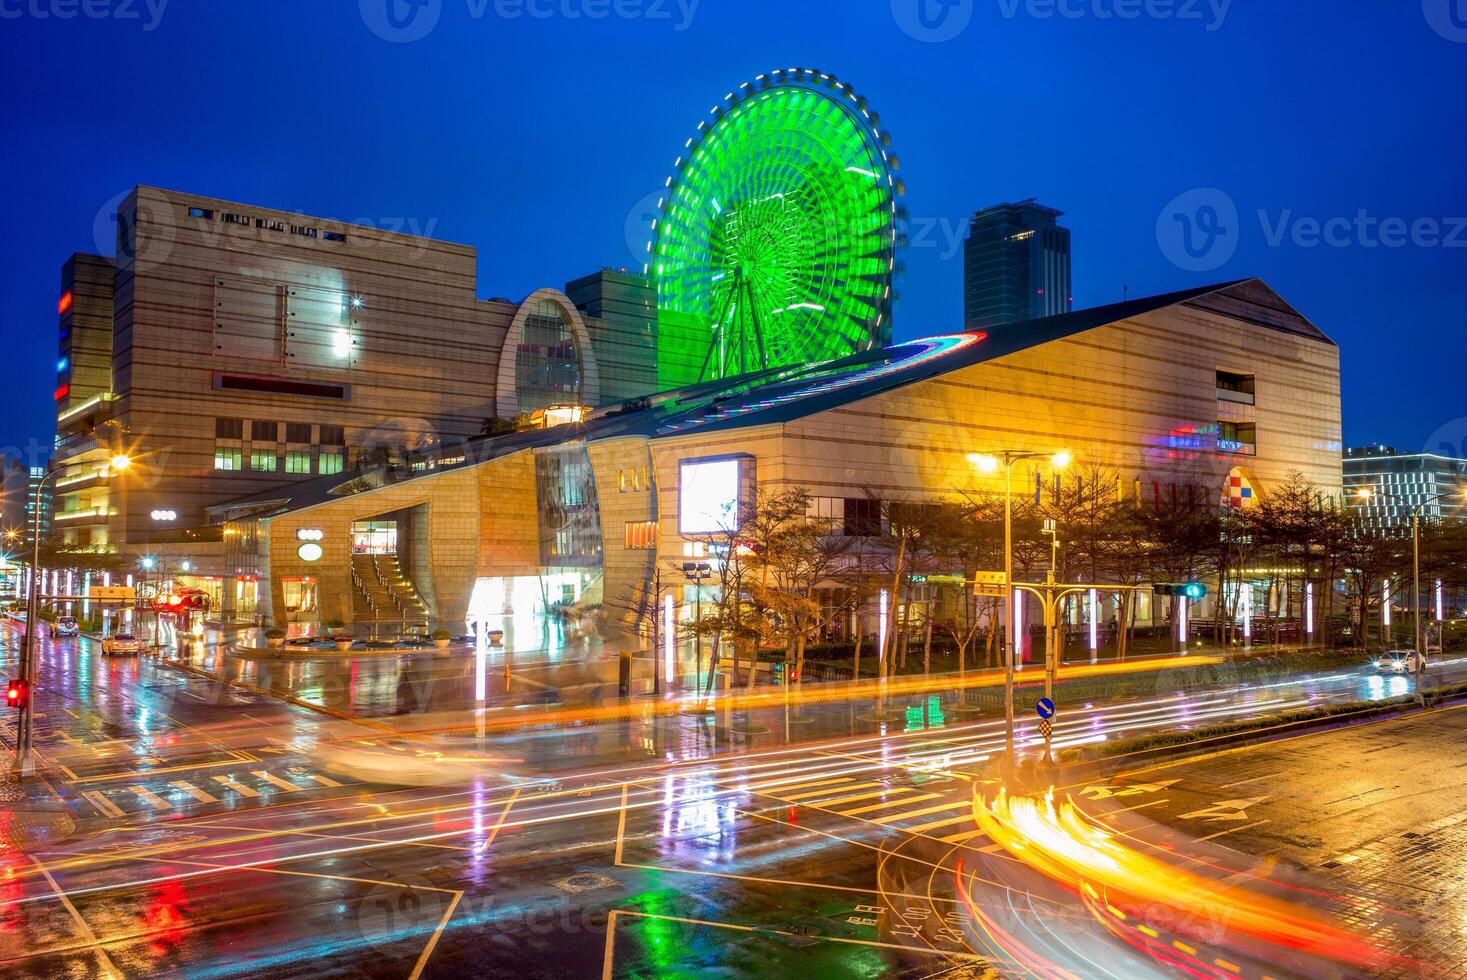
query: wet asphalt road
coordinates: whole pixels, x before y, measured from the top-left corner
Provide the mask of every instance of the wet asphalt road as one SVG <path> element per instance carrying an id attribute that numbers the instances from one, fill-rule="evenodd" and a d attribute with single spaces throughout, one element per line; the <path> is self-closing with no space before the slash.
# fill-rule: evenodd
<path id="1" fill-rule="evenodd" d="M 615 722 L 485 736 L 401 737 L 377 719 L 343 720 L 222 685 L 149 659 L 105 659 L 90 639 L 43 642 L 36 744 L 52 764 L 47 785 L 11 795 L 0 832 L 0 960 L 7 975 L 64 976 L 617 976 L 962 976 L 1019 971 L 973 942 L 971 914 L 938 890 L 881 889 L 883 880 L 943 880 L 911 840 L 968 856 L 969 867 L 998 859 L 971 819 L 971 794 L 1002 734 L 994 718 L 955 715 L 923 697 L 879 717 L 866 705 L 821 705 L 731 718 L 645 715 Z M 1072 710 L 1061 720 L 1060 741 L 1252 712 L 1375 689 L 1381 682 L 1351 675 L 1243 691 Z M 429 669 L 457 676 L 463 663 L 429 658 Z M 12 663 L 19 636 L 6 625 L 0 635 Z"/>

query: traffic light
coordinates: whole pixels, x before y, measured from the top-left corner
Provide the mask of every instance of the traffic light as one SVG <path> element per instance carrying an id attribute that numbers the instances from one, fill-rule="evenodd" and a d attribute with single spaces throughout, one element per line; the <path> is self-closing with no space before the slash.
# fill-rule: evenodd
<path id="1" fill-rule="evenodd" d="M 24 706 L 28 700 L 28 683 L 21 679 L 11 679 L 8 683 L 6 695 L 6 701 L 9 706 L 16 708 Z"/>
<path id="2" fill-rule="evenodd" d="M 1155 594 L 1164 596 L 1181 597 L 1193 600 L 1200 600 L 1207 595 L 1207 587 L 1199 582 L 1193 581 L 1185 583 L 1153 583 L 1153 590 Z"/>

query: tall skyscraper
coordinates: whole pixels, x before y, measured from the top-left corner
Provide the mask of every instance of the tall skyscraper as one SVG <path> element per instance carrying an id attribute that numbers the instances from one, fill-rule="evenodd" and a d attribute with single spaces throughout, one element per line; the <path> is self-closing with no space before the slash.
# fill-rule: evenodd
<path id="1" fill-rule="evenodd" d="M 1069 312 L 1071 308 L 1070 230 L 1056 224 L 1063 212 L 1029 200 L 997 205 L 973 213 L 964 247 L 964 321 L 966 329 L 973 330 Z"/>

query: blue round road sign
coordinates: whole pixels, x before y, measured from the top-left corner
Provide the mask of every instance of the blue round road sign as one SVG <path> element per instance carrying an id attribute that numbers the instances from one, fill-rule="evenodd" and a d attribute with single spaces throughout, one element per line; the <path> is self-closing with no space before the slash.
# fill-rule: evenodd
<path id="1" fill-rule="evenodd" d="M 1053 718 L 1056 713 L 1056 707 L 1054 702 L 1049 698 L 1040 698 L 1035 705 L 1035 709 L 1040 719 L 1047 720 Z"/>

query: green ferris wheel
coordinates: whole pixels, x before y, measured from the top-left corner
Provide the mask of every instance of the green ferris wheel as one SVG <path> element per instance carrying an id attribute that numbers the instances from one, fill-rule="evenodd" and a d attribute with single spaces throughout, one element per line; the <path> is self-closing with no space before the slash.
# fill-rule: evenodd
<path id="1" fill-rule="evenodd" d="M 656 279 L 659 329 L 659 380 L 667 387 L 751 372 L 787 364 L 819 362 L 890 343 L 892 290 L 902 189 L 888 135 L 879 129 L 877 117 L 850 85 L 815 70 L 789 69 L 761 75 L 729 94 L 686 144 L 660 204 L 648 270 Z"/>

